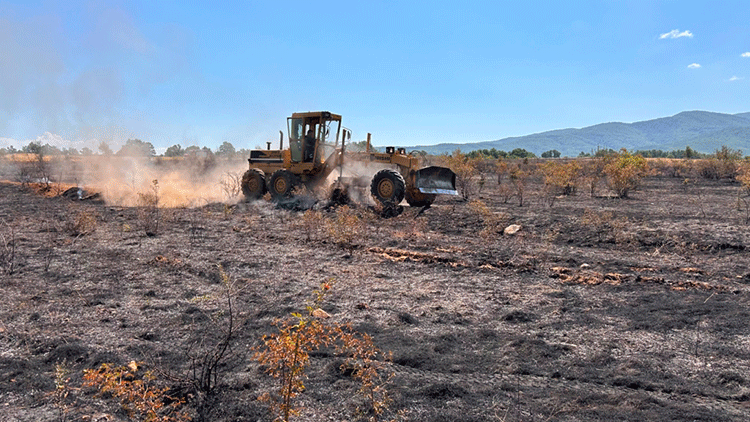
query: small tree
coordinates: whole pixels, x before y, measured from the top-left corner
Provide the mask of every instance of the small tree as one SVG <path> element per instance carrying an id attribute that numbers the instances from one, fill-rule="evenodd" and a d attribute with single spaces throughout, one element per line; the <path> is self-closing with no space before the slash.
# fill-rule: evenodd
<path id="1" fill-rule="evenodd" d="M 193 145 L 184 149 L 183 154 L 186 155 L 195 155 L 199 152 L 201 151 L 200 147 Z"/>
<path id="2" fill-rule="evenodd" d="M 139 139 L 128 139 L 126 143 L 117 153 L 117 155 L 124 156 L 155 156 L 155 151 L 154 146 L 149 142 L 145 142 Z"/>
<path id="3" fill-rule="evenodd" d="M 47 149 L 38 142 L 31 142 L 22 149 L 23 152 L 32 155 L 33 161 L 30 162 L 32 169 L 24 169 L 22 165 L 21 172 L 29 172 L 28 176 L 30 176 L 37 181 L 45 185 L 45 188 L 49 188 L 51 183 L 50 176 L 50 169 L 47 161 L 45 158 Z"/>
<path id="4" fill-rule="evenodd" d="M 308 306 L 305 313 L 293 313 L 290 318 L 276 322 L 278 332 L 263 336 L 261 344 L 255 347 L 253 358 L 265 368 L 265 372 L 280 381 L 278 387 L 273 393 L 265 393 L 259 399 L 268 403 L 276 420 L 287 422 L 299 412 L 293 400 L 306 389 L 304 383 L 306 377 L 305 370 L 309 363 L 310 353 L 327 346 L 333 346 L 336 353 L 347 356 L 341 370 L 350 372 L 352 377 L 360 382 L 359 394 L 365 399 L 368 408 L 359 410 L 363 413 L 370 413 L 372 421 L 378 422 L 392 402 L 385 387 L 394 374 L 387 374 L 383 360 L 390 360 L 390 353 L 384 353 L 375 346 L 371 336 L 354 331 L 350 325 L 327 322 L 328 314 L 321 309 L 322 301 L 331 288 L 332 281 L 321 283 L 320 289 L 314 291 L 315 301 Z"/>
<path id="5" fill-rule="evenodd" d="M 515 194 L 519 201 L 519 207 L 522 207 L 524 203 L 524 196 L 526 189 L 526 184 L 531 172 L 519 165 L 510 171 L 509 178 L 512 184 L 515 189 Z"/>
<path id="6" fill-rule="evenodd" d="M 508 157 L 511 158 L 531 158 L 535 157 L 535 154 L 526 150 L 522 148 L 515 148 L 509 153 Z"/>
<path id="7" fill-rule="evenodd" d="M 582 175 L 582 166 L 576 161 L 571 161 L 564 164 L 558 162 L 550 161 L 541 166 L 541 169 L 544 180 L 545 191 L 552 207 L 556 195 L 570 195 L 575 193 Z"/>
<path id="8" fill-rule="evenodd" d="M 629 153 L 626 149 L 622 149 L 620 152 L 613 156 L 609 156 L 605 160 L 604 172 L 607 177 L 607 184 L 615 193 L 618 197 L 623 198 L 628 197 L 630 191 L 637 189 L 642 178 L 646 175 L 647 169 L 647 165 L 646 161 L 642 156 Z"/>
<path id="9" fill-rule="evenodd" d="M 479 163 L 484 160 L 480 157 L 474 158 L 470 158 L 458 149 L 449 156 L 444 156 L 444 160 L 446 164 L 456 175 L 456 185 L 463 198 L 467 200 L 475 194 L 477 189 L 474 179 L 479 173 Z"/>
<path id="10" fill-rule="evenodd" d="M 746 160 L 741 166 L 739 170 L 736 178 L 741 184 L 741 185 L 738 191 L 737 206 L 738 211 L 742 211 L 744 203 L 745 219 L 745 224 L 750 223 L 750 161 Z"/>
<path id="11" fill-rule="evenodd" d="M 98 151 L 99 150 L 101 155 L 106 155 L 108 156 L 113 154 L 113 152 L 107 143 L 103 142 L 101 142 L 98 147 Z"/>
<path id="12" fill-rule="evenodd" d="M 236 151 L 235 148 L 230 142 L 224 141 L 219 147 L 217 151 L 218 155 L 230 157 L 234 155 Z"/>
<path id="13" fill-rule="evenodd" d="M 164 154 L 165 157 L 176 157 L 184 155 L 185 151 L 181 146 L 180 144 L 176 144 L 167 148 Z"/>

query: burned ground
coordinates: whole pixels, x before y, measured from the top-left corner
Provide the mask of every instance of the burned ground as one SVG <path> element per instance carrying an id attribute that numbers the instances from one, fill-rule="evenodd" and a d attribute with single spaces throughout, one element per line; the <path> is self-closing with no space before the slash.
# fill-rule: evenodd
<path id="1" fill-rule="evenodd" d="M 226 273 L 236 289 L 234 307 L 240 322 L 214 392 L 200 400 L 184 392 L 196 420 L 271 420 L 266 406 L 256 398 L 276 385 L 252 359 L 252 348 L 274 329 L 274 321 L 304 309 L 323 280 L 334 286 L 322 305 L 333 321 L 350 322 L 355 330 L 372 335 L 377 346 L 392 353 L 391 408 L 416 421 L 627 420 L 749 420 L 750 411 L 750 256 L 747 252 L 750 230 L 742 211 L 737 211 L 737 184 L 702 180 L 687 186 L 682 179 L 652 177 L 627 200 L 577 194 L 559 199 L 550 207 L 531 193 L 523 206 L 501 200 L 488 184 L 478 196 L 494 214 L 481 216 L 467 202 L 443 198 L 424 212 L 409 208 L 394 218 L 381 219 L 366 207 L 354 208 L 354 235 L 336 238 L 331 231 L 350 229 L 320 222 L 336 220 L 341 208 L 320 212 L 321 221 L 305 221 L 305 213 L 276 209 L 269 201 L 160 210 L 158 231 L 146 235 L 143 210 L 41 195 L 15 184 L 0 184 L 1 290 L 5 298 L 0 305 L 0 404 L 4 420 L 76 420 L 107 414 L 111 421 L 127 419 L 115 401 L 95 397 L 90 389 L 79 389 L 83 370 L 105 363 L 145 362 L 178 395 L 190 375 L 191 359 L 218 341 L 226 312 L 221 271 Z M 341 368 L 341 356 L 321 350 L 313 355 L 304 392 L 300 397 L 301 420 L 351 420 L 359 403 L 356 382 Z M 56 364 L 68 368 L 71 391 L 64 415 L 54 395 Z M 508 224 L 520 224 L 521 230 L 512 236 L 501 233 Z"/>

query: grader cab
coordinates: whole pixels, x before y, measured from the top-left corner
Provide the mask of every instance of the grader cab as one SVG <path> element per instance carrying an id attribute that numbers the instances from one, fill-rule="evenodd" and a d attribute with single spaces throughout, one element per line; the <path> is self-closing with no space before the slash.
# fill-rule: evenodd
<path id="1" fill-rule="evenodd" d="M 357 162 L 375 172 L 370 183 L 370 192 L 374 199 L 383 204 L 398 205 L 404 198 L 412 206 L 429 206 L 439 194 L 456 195 L 455 174 L 448 168 L 434 166 L 420 169 L 418 159 L 401 148 L 387 147 L 383 153 L 373 151 L 368 137 L 366 150 L 361 152 L 350 152 L 346 150 L 347 143 L 351 138 L 351 131 L 341 126 L 341 116 L 325 111 L 316 112 L 294 113 L 287 120 L 289 145 L 284 149 L 283 132 L 280 132 L 279 150 L 271 150 L 269 145 L 267 150 L 252 150 L 248 160 L 250 169 L 243 174 L 242 185 L 243 193 L 248 200 L 258 199 L 268 191 L 274 200 L 279 201 L 293 196 L 296 188 L 303 185 L 311 191 L 321 189 L 332 174 L 338 170 L 338 175 L 335 180 L 337 193 L 346 192 L 350 185 L 363 178 L 344 177 L 344 164 Z"/>

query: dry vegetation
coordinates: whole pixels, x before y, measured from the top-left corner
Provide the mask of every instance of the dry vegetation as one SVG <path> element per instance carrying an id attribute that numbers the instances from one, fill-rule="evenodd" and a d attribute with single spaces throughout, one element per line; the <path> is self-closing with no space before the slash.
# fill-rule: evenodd
<path id="1" fill-rule="evenodd" d="M 365 204 L 290 212 L 264 200 L 252 203 L 225 201 L 234 190 L 228 170 L 214 172 L 218 195 L 199 206 L 168 207 L 169 183 L 158 176 L 130 186 L 136 199 L 131 206 L 103 202 L 99 197 L 37 194 L 84 178 L 72 170 L 63 178 L 0 184 L 0 283 L 5 299 L 0 305 L 0 420 L 26 421 L 125 420 L 268 421 L 275 420 L 406 420 L 419 421 L 748 420 L 750 413 L 750 257 L 750 165 L 734 156 L 700 160 L 644 160 L 623 152 L 616 156 L 573 160 L 469 160 L 459 154 L 446 158 L 462 168 L 462 197 L 440 199 L 427 210 L 406 208 L 400 215 L 385 220 Z M 5 166 L 5 177 L 12 180 L 21 170 Z"/>

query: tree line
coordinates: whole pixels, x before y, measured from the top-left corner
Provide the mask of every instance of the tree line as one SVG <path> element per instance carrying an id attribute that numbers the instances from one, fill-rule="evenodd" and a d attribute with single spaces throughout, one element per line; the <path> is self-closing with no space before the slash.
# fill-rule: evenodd
<path id="1" fill-rule="evenodd" d="M 201 155 L 215 155 L 228 157 L 249 155 L 250 149 L 236 149 L 230 142 L 225 141 L 214 151 L 207 147 L 201 147 L 193 145 L 184 148 L 179 144 L 172 145 L 166 149 L 164 153 L 159 155 L 165 157 L 175 157 Z M 52 156 L 56 155 L 73 156 L 80 155 L 85 156 L 96 155 L 89 147 L 83 147 L 80 151 L 73 147 L 62 148 L 33 141 L 19 150 L 12 146 L 0 148 L 0 155 L 20 153 L 28 153 L 38 155 Z M 152 143 L 138 139 L 129 139 L 118 151 L 114 152 L 106 142 L 101 142 L 98 146 L 96 154 L 101 155 L 130 156 L 158 156 Z M 709 158 L 712 154 L 701 153 L 688 146 L 684 149 L 667 151 L 655 149 L 634 151 L 633 155 L 639 155 L 645 158 L 667 158 L 686 159 Z M 497 159 L 504 158 L 511 159 L 536 158 L 535 154 L 523 148 L 516 148 L 508 152 L 492 148 L 475 150 L 465 153 L 467 157 L 472 159 L 476 158 Z M 604 157 L 614 155 L 619 152 L 612 149 L 599 148 L 590 152 L 580 152 L 578 157 L 582 158 L 591 157 Z M 560 158 L 561 154 L 559 150 L 553 149 L 542 153 L 540 158 Z M 350 149 L 364 151 L 366 141 L 350 143 Z M 424 151 L 412 151 L 416 154 L 424 157 L 429 154 Z"/>
<path id="2" fill-rule="evenodd" d="M 24 146 L 20 150 L 11 145 L 0 149 L 0 155 L 23 153 L 45 156 L 61 155 L 66 156 L 89 156 L 93 155 L 116 156 L 144 156 L 149 157 L 158 156 L 152 143 L 138 139 L 128 139 L 124 145 L 115 153 L 105 141 L 99 144 L 96 153 L 88 147 L 83 147 L 80 151 L 74 147 L 62 148 L 52 145 L 33 141 Z M 163 157 L 174 157 L 198 155 L 213 155 L 231 157 L 237 155 L 249 155 L 249 149 L 237 149 L 229 142 L 225 141 L 214 151 L 207 147 L 191 146 L 184 148 L 179 144 L 173 145 L 167 148 L 164 153 L 159 155 Z"/>
<path id="3" fill-rule="evenodd" d="M 712 154 L 701 153 L 688 146 L 685 149 L 666 151 L 656 149 L 646 150 L 639 150 L 633 151 L 633 155 L 639 155 L 645 158 L 671 158 L 686 159 L 709 158 Z M 505 158 L 513 159 L 524 158 L 533 158 L 537 156 L 534 153 L 522 148 L 516 148 L 508 152 L 493 148 L 489 149 L 480 149 L 471 151 L 465 154 L 469 158 L 490 158 L 494 159 Z M 591 157 L 606 157 L 620 153 L 610 148 L 598 148 L 594 151 L 588 152 L 580 152 L 578 157 L 582 158 Z M 561 158 L 561 152 L 555 149 L 542 152 L 541 158 Z M 415 151 L 421 155 L 428 155 L 423 151 Z"/>

